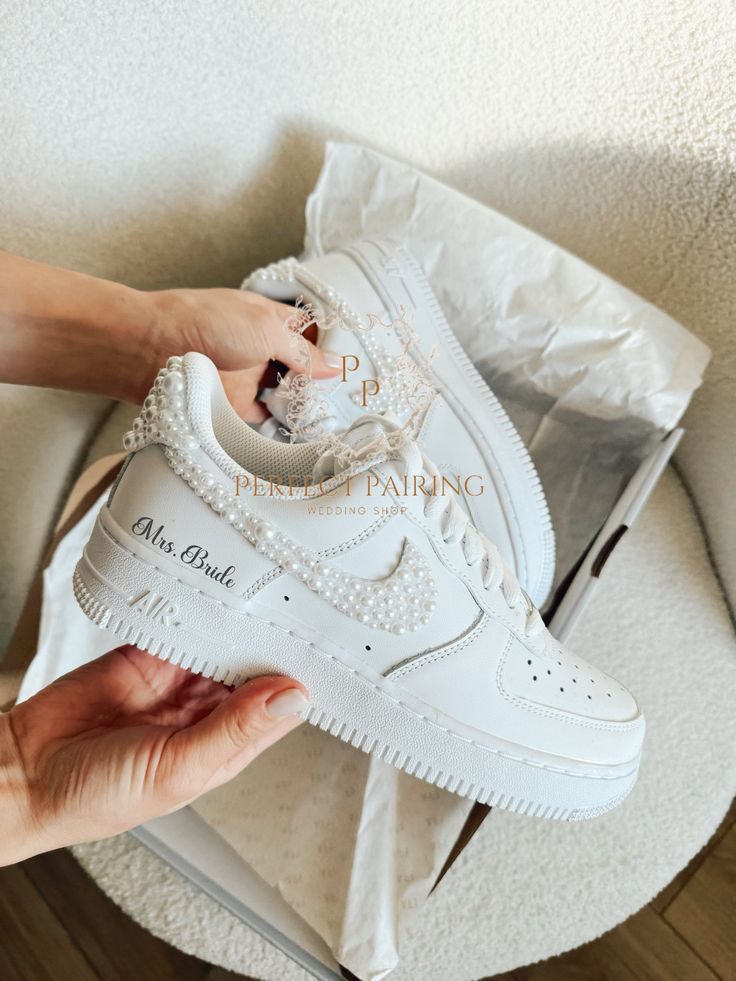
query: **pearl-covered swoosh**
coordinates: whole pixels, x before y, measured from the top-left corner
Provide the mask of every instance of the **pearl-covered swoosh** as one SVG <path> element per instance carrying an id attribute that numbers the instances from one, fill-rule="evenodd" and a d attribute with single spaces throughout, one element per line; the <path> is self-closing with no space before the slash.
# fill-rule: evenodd
<path id="1" fill-rule="evenodd" d="M 398 634 L 415 630 L 428 623 L 436 605 L 436 588 L 426 559 L 409 540 L 405 540 L 401 556 L 395 569 L 384 579 L 370 580 L 352 575 L 322 559 L 249 510 L 243 502 L 228 494 L 209 472 L 195 464 L 186 453 L 166 447 L 164 451 L 175 472 L 183 477 L 196 493 L 241 534 L 263 555 L 300 580 L 311 590 L 346 615 L 368 626 Z"/>
<path id="2" fill-rule="evenodd" d="M 287 572 L 304 582 L 306 586 L 341 612 L 365 625 L 397 634 L 415 630 L 428 623 L 436 607 L 436 589 L 426 560 L 409 540 L 404 541 L 402 553 L 397 565 L 390 575 L 380 580 L 370 580 L 352 575 L 316 557 L 261 521 L 255 528 L 255 537 L 273 535 L 258 542 L 257 549 L 275 562 Z"/>
<path id="3" fill-rule="evenodd" d="M 164 454 L 175 473 L 183 478 L 201 499 L 231 525 L 262 554 L 304 583 L 312 591 L 344 614 L 370 627 L 398 634 L 416 630 L 428 623 L 436 607 L 437 591 L 428 562 L 411 541 L 405 540 L 398 564 L 388 576 L 378 580 L 370 580 L 350 574 L 324 560 L 251 511 L 241 499 L 233 496 L 210 472 L 196 464 L 190 454 L 199 444 L 185 417 L 183 397 L 184 382 L 180 358 L 172 358 L 159 374 L 139 416 L 124 440 L 125 449 L 136 450 L 154 442 L 162 445 Z"/>

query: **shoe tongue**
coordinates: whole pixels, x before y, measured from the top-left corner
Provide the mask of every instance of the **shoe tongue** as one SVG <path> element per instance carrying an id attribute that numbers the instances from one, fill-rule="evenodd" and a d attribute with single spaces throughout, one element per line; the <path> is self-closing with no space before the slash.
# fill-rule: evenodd
<path id="1" fill-rule="evenodd" d="M 328 393 L 334 383 L 333 379 L 311 381 L 311 397 L 304 397 L 304 390 L 298 387 L 295 381 L 296 373 L 290 369 L 275 388 L 271 389 L 262 400 L 273 418 L 290 432 L 293 440 L 300 443 L 319 439 L 327 432 L 333 431 L 337 425 L 337 417 L 329 413 Z M 299 407 L 296 415 L 293 414 L 295 405 Z"/>
<path id="2" fill-rule="evenodd" d="M 328 479 L 338 474 L 344 469 L 355 464 L 362 451 L 368 451 L 370 446 L 372 451 L 366 452 L 366 461 L 372 458 L 381 448 L 380 441 L 386 436 L 386 430 L 379 420 L 374 417 L 357 420 L 317 459 L 313 469 L 312 478 L 314 483 Z"/>

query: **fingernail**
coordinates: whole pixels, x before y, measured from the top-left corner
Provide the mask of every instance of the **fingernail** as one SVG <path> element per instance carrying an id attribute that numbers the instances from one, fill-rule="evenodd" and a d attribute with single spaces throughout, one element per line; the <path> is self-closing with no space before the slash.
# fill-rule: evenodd
<path id="1" fill-rule="evenodd" d="M 342 363 L 342 359 L 341 356 L 332 352 L 325 352 L 323 355 L 323 359 L 326 366 L 333 369 L 337 369 L 341 367 Z"/>
<path id="2" fill-rule="evenodd" d="M 267 700 L 266 705 L 267 712 L 271 717 L 280 718 L 299 714 L 305 710 L 309 704 L 308 700 L 300 689 L 292 688 L 281 691 Z"/>

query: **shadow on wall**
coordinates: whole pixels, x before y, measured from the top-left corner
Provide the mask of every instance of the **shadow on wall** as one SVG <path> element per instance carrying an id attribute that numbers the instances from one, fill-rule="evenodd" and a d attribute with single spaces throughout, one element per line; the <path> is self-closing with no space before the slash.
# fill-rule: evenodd
<path id="1" fill-rule="evenodd" d="M 242 183 L 232 180 L 232 161 L 223 161 L 221 147 L 200 148 L 188 158 L 140 161 L 137 170 L 146 174 L 145 179 L 136 178 L 129 188 L 121 186 L 131 178 L 121 176 L 121 185 L 106 195 L 93 187 L 87 199 L 81 194 L 72 212 L 67 200 L 59 200 L 57 209 L 40 212 L 33 202 L 4 202 L 0 246 L 29 257 L 149 289 L 179 286 L 236 286 L 252 268 L 301 249 L 304 227 L 304 200 L 315 183 L 322 163 L 325 135 L 287 127 L 270 156 Z"/>
<path id="2" fill-rule="evenodd" d="M 662 305 L 670 280 L 712 226 L 719 202 L 736 191 L 735 174 L 691 153 L 678 155 L 663 149 L 648 154 L 630 146 L 555 143 L 490 151 L 481 158 L 444 172 L 440 178 L 571 251 L 655 304 Z M 697 322 L 684 324 L 697 332 Z M 669 310 L 670 314 L 678 318 L 678 310 Z M 700 296 L 699 303 L 707 302 L 707 296 Z"/>
<path id="3" fill-rule="evenodd" d="M 356 140 L 355 135 L 303 124 L 287 121 L 271 155 L 240 185 L 232 176 L 232 161 L 225 161 L 221 147 L 200 148 L 188 158 L 141 161 L 130 189 L 112 191 L 110 213 L 99 213 L 106 196 L 97 190 L 80 200 L 70 220 L 68 202 L 60 201 L 57 213 L 39 213 L 31 202 L 14 202 L 4 216 L 4 247 L 41 259 L 127 282 L 138 287 L 236 285 L 251 268 L 300 250 L 304 226 L 304 203 L 319 174 L 326 139 Z M 697 330 L 698 325 L 667 305 L 667 286 L 711 222 L 721 200 L 736 188 L 734 176 L 695 156 L 677 156 L 664 150 L 647 155 L 627 146 L 553 143 L 491 148 L 464 164 L 438 170 L 414 160 L 418 167 L 569 249 Z M 121 207 L 120 199 L 135 203 Z"/>

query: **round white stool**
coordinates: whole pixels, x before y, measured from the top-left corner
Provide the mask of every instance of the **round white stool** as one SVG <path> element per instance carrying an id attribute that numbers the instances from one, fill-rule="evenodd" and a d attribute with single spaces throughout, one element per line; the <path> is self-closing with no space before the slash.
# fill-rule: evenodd
<path id="1" fill-rule="evenodd" d="M 630 798 L 619 809 L 594 821 L 577 824 L 551 823 L 492 811 L 426 905 L 403 945 L 401 965 L 392 978 L 431 981 L 471 981 L 543 959 L 580 945 L 610 929 L 642 907 L 674 877 L 715 831 L 732 799 L 736 785 L 736 764 L 732 751 L 736 736 L 736 643 L 728 613 L 708 558 L 699 527 L 684 489 L 672 470 L 667 471 L 635 529 L 628 533 L 607 566 L 602 584 L 575 636 L 573 645 L 636 692 L 647 716 L 648 730 L 640 779 Z M 236 972 L 271 981 L 306 979 L 308 974 L 128 835 L 75 849 L 76 856 L 110 898 L 144 927 L 183 951 Z"/>

